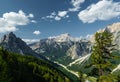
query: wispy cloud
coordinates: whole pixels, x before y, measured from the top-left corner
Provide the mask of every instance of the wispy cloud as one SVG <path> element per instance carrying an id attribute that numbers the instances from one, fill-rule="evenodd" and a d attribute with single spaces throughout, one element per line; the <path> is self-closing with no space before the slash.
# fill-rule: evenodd
<path id="1" fill-rule="evenodd" d="M 71 0 L 70 4 L 74 7 L 70 8 L 67 8 L 69 9 L 62 11 L 54 12 L 53 11 L 50 15 L 40 18 L 45 20 L 48 19 L 53 19 L 57 21 L 60 21 L 62 19 L 69 18 L 69 14 L 68 16 L 69 12 L 74 12 L 79 11 L 80 7 L 81 4 L 85 2 L 85 0 Z"/>
<path id="2" fill-rule="evenodd" d="M 85 0 L 72 0 L 71 3 L 73 7 L 74 8 L 69 8 L 68 11 L 72 12 L 79 11 L 80 7 L 81 4 L 85 2 Z"/>
<path id="3" fill-rule="evenodd" d="M 69 12 L 67 11 L 59 11 L 56 13 L 57 12 L 53 12 L 49 15 L 45 17 L 42 17 L 42 19 L 46 19 L 44 20 L 49 19 L 59 21 L 63 18 L 68 18 L 70 16 L 66 14 Z"/>
<path id="4" fill-rule="evenodd" d="M 36 30 L 32 33 L 36 35 L 38 35 L 42 33 L 38 30 Z"/>
<path id="5" fill-rule="evenodd" d="M 116 17 L 120 18 L 120 2 L 115 2 L 112 0 L 97 0 L 99 1 L 95 4 L 92 4 L 85 9 L 81 11 L 80 12 L 81 4 L 82 4 L 87 0 L 71 0 L 70 3 L 73 7 L 67 9 L 67 10 L 55 12 L 53 14 L 53 12 L 48 16 L 42 18 L 47 19 L 53 19 L 57 21 L 59 21 L 65 18 L 69 18 L 69 13 L 72 12 L 72 13 L 75 12 L 79 12 L 78 14 L 78 18 L 84 23 L 92 23 L 98 20 L 109 20 Z"/>
<path id="6" fill-rule="evenodd" d="M 29 23 L 34 21 L 35 23 L 35 20 L 30 20 L 35 17 L 34 16 L 34 15 L 30 13 L 31 14 L 26 15 L 22 10 L 17 11 L 19 12 L 14 12 L 4 13 L 2 17 L 0 17 L 0 33 L 2 33 L 14 31 L 18 30 L 17 26 L 20 26 L 29 24 Z"/>
<path id="7" fill-rule="evenodd" d="M 79 13 L 78 15 L 79 19 L 85 23 L 92 23 L 96 21 L 97 20 L 108 20 L 113 18 L 116 17 L 120 16 L 120 2 L 113 2 L 113 0 L 102 0 L 98 2 L 98 3 L 90 5 L 88 8 L 80 12 Z"/>

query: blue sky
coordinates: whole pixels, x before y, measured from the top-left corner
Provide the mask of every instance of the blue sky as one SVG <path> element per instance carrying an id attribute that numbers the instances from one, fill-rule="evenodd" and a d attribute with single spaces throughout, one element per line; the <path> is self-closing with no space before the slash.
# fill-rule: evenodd
<path id="1" fill-rule="evenodd" d="M 19 37 L 20 37 L 23 39 L 39 39 L 46 38 L 50 36 L 55 36 L 60 34 L 67 33 L 71 34 L 73 36 L 77 37 L 84 36 L 84 37 L 89 34 L 94 34 L 97 30 L 101 29 L 110 24 L 120 21 L 120 1 L 118 0 L 1 0 L 0 5 L 0 38 L 4 34 L 8 33 L 12 31 Z"/>

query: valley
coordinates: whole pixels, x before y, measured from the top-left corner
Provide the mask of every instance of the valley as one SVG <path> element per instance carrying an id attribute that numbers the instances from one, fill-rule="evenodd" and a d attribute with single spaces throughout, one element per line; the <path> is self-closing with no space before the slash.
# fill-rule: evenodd
<path id="1" fill-rule="evenodd" d="M 120 0 L 0 0 L 0 82 L 120 82 Z"/>

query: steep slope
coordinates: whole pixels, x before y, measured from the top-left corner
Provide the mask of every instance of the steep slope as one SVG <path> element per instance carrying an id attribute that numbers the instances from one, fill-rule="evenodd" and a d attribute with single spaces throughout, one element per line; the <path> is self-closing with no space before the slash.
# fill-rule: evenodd
<path id="1" fill-rule="evenodd" d="M 11 52 L 20 53 L 18 54 L 26 55 L 24 54 L 29 55 L 30 55 L 38 57 L 38 56 L 26 43 L 19 38 L 15 36 L 17 35 L 13 34 L 13 32 L 10 32 L 10 33 L 3 36 L 0 41 L 0 46 L 4 47 L 5 49 Z"/>
<path id="2" fill-rule="evenodd" d="M 120 22 L 116 22 L 118 23 L 114 23 L 110 25 L 109 25 L 104 29 L 102 30 L 105 31 L 106 30 L 112 33 L 113 35 L 113 43 L 118 45 L 116 45 L 116 46 L 119 51 L 120 49 Z"/>
<path id="3" fill-rule="evenodd" d="M 66 75 L 48 63 L 42 60 L 40 60 L 31 56 L 24 56 L 17 54 L 8 52 L 5 50 L 1 48 L 0 49 L 0 82 L 72 82 Z"/>
<path id="4" fill-rule="evenodd" d="M 58 36 L 50 37 L 48 39 L 44 39 L 40 40 L 41 41 L 33 44 L 28 45 L 36 52 L 36 53 L 41 54 L 48 58 L 49 60 L 56 61 L 65 65 L 66 65 L 73 61 L 79 57 L 81 57 L 91 52 L 91 42 L 87 41 L 88 40 L 83 40 L 76 38 L 71 37 L 70 34 L 66 33 L 68 34 L 62 34 Z"/>

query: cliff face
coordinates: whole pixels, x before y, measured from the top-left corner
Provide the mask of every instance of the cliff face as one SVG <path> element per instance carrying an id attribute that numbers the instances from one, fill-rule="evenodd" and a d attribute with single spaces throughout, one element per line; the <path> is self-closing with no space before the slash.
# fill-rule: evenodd
<path id="1" fill-rule="evenodd" d="M 35 52 L 23 41 L 19 38 L 15 36 L 17 35 L 13 34 L 13 32 L 10 32 L 10 33 L 3 36 L 0 41 L 0 46 L 4 47 L 5 49 L 11 52 L 18 53 L 24 55 L 30 55 L 37 56 Z"/>
<path id="2" fill-rule="evenodd" d="M 67 34 L 62 34 L 58 36 L 50 37 L 49 38 L 40 40 L 40 41 L 29 45 L 36 53 L 41 54 L 46 57 L 50 60 L 54 62 L 54 61 L 58 61 L 58 62 L 63 64 L 68 63 L 68 64 L 74 60 L 79 58 L 80 57 L 84 56 L 90 53 L 91 51 L 91 42 L 87 40 L 83 39 L 77 38 L 72 37 L 70 34 L 66 33 Z"/>

